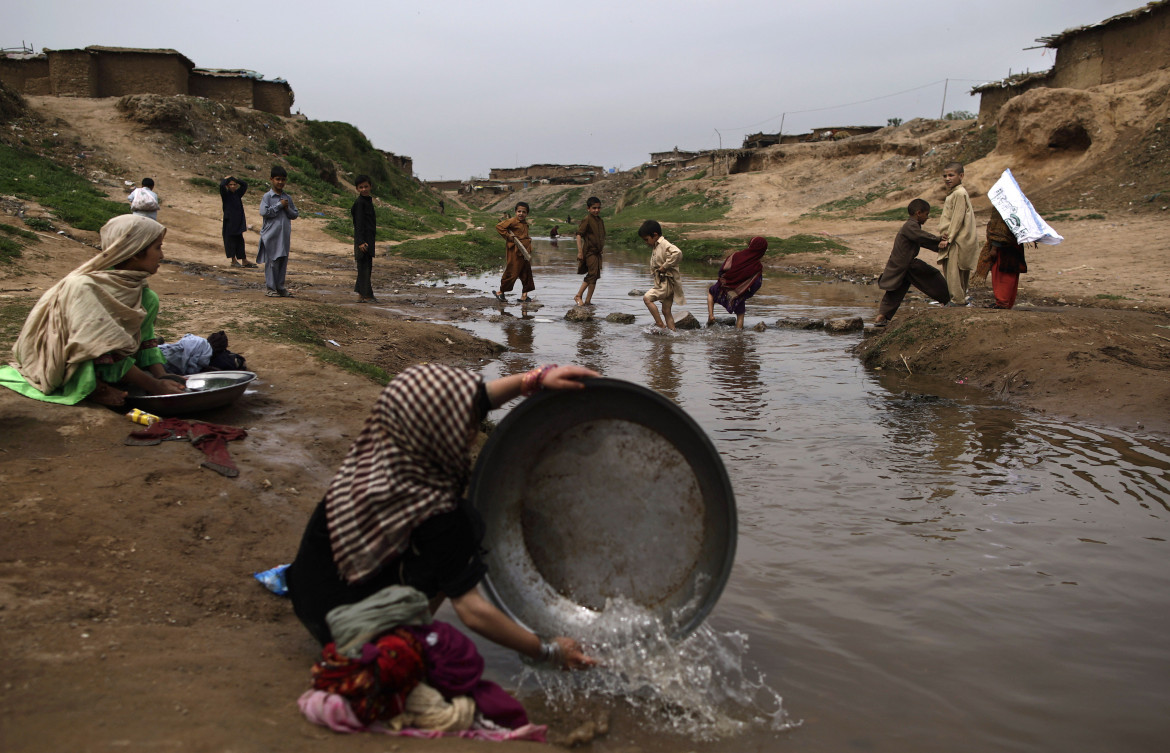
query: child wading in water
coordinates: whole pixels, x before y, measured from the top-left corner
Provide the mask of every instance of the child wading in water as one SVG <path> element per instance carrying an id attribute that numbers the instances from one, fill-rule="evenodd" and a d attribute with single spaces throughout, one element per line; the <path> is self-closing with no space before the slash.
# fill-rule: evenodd
<path id="1" fill-rule="evenodd" d="M 658 328 L 676 329 L 672 311 L 673 304 L 686 304 L 680 273 L 678 267 L 682 257 L 682 251 L 663 237 L 661 225 L 657 221 L 646 220 L 639 229 L 638 234 L 648 246 L 652 247 L 651 271 L 655 286 L 644 294 L 643 299 Z M 661 317 L 655 303 L 661 302 L 662 310 Z"/>
<path id="2" fill-rule="evenodd" d="M 747 248 L 728 255 L 721 265 L 716 282 L 709 287 L 707 297 L 708 318 L 707 327 L 714 324 L 714 304 L 718 303 L 730 313 L 736 315 L 736 329 L 743 329 L 746 309 L 746 300 L 752 297 L 762 285 L 762 259 L 768 247 L 766 238 L 756 236 L 752 238 Z"/>

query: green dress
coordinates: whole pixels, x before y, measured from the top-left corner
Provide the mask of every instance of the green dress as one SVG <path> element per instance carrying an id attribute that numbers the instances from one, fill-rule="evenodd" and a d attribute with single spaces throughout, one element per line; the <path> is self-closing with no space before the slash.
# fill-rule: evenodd
<path id="1" fill-rule="evenodd" d="M 95 364 L 92 360 L 84 362 L 65 383 L 51 393 L 44 393 L 26 381 L 18 370 L 9 365 L 0 366 L 0 384 L 27 397 L 47 402 L 69 405 L 75 405 L 96 389 L 98 379 L 109 384 L 115 384 L 121 381 L 134 365 L 146 371 L 150 365 L 165 363 L 165 358 L 157 346 L 141 350 L 132 357 L 126 357 L 112 364 Z M 159 296 L 148 287 L 143 288 L 142 304 L 146 315 L 140 330 L 140 343 L 154 339 L 154 325 L 159 309 Z"/>

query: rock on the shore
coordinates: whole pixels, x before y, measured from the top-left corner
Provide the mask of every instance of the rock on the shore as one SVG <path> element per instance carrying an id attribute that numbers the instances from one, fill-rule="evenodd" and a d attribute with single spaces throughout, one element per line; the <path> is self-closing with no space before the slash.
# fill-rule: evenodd
<path id="1" fill-rule="evenodd" d="M 825 321 L 820 319 L 815 319 L 808 317 L 785 317 L 777 320 L 775 326 L 782 328 L 787 328 L 809 330 L 825 328 Z"/>
<path id="2" fill-rule="evenodd" d="M 595 318 L 591 307 L 579 306 L 574 306 L 568 310 L 564 317 L 566 321 L 577 322 L 584 322 L 591 321 Z"/>
<path id="3" fill-rule="evenodd" d="M 829 319 L 824 322 L 825 331 L 837 333 L 864 330 L 864 321 L 862 317 L 844 317 L 840 318 Z"/>
<path id="4" fill-rule="evenodd" d="M 609 313 L 605 318 L 605 321 L 613 323 L 628 324 L 634 323 L 635 317 L 633 314 L 617 312 Z"/>
<path id="5" fill-rule="evenodd" d="M 683 330 L 689 330 L 700 329 L 702 326 L 698 320 L 692 314 L 688 312 L 685 316 L 675 322 L 676 329 Z"/>

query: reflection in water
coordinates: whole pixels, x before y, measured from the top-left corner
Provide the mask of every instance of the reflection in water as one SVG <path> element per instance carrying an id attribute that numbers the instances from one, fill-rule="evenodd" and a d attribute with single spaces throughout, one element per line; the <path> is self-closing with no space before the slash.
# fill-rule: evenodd
<path id="1" fill-rule="evenodd" d="M 716 388 L 711 404 L 726 420 L 733 421 L 744 430 L 748 428 L 743 425 L 761 421 L 761 415 L 759 409 L 766 387 L 761 378 L 761 366 L 754 334 L 720 327 L 708 330 L 710 336 L 707 342 L 707 364 L 711 371 L 710 377 Z"/>
<path id="2" fill-rule="evenodd" d="M 506 314 L 501 326 L 504 334 L 504 341 L 510 351 L 516 355 L 511 364 L 511 373 L 517 373 L 524 372 L 536 367 L 538 359 L 533 356 L 533 323 L 522 317 L 514 317 Z"/>
<path id="3" fill-rule="evenodd" d="M 575 363 L 591 368 L 604 374 L 604 365 L 607 361 L 607 342 L 604 323 L 593 321 L 580 323 L 577 339 Z"/>
<path id="4" fill-rule="evenodd" d="M 675 353 L 674 342 L 677 336 L 663 332 L 655 332 L 650 338 L 650 348 L 645 360 L 646 385 L 679 403 L 679 395 L 682 355 Z"/>

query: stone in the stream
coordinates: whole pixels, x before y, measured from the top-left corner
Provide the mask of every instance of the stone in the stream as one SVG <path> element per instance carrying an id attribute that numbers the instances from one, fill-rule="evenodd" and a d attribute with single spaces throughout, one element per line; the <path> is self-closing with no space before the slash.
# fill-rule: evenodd
<path id="1" fill-rule="evenodd" d="M 632 289 L 628 294 L 628 296 L 633 297 L 640 297 L 644 295 L 645 291 L 640 290 L 636 289 Z"/>
<path id="2" fill-rule="evenodd" d="M 631 324 L 635 322 L 635 317 L 633 314 L 617 312 L 609 313 L 605 318 L 605 320 L 612 323 Z"/>
<path id="3" fill-rule="evenodd" d="M 820 319 L 815 319 L 807 317 L 785 317 L 776 320 L 776 326 L 782 328 L 805 329 L 803 330 L 823 329 L 825 326 L 825 321 Z"/>
<path id="4" fill-rule="evenodd" d="M 579 306 L 574 306 L 568 310 L 564 317 L 567 321 L 576 322 L 584 322 L 591 321 L 595 318 L 591 307 Z"/>
<path id="5" fill-rule="evenodd" d="M 762 320 L 755 325 L 752 329 L 757 332 L 763 332 L 767 330 L 767 325 Z"/>
<path id="6" fill-rule="evenodd" d="M 736 325 L 736 317 L 733 316 L 715 317 L 713 324 L 708 326 L 718 325 L 733 327 Z"/>
<path id="7" fill-rule="evenodd" d="M 675 322 L 676 329 L 683 330 L 689 330 L 700 329 L 702 326 L 698 320 L 692 314 L 688 312 L 685 316 Z"/>
<path id="8" fill-rule="evenodd" d="M 843 317 L 825 320 L 824 325 L 826 331 L 835 333 L 858 331 L 864 329 L 864 321 L 862 317 Z"/>

